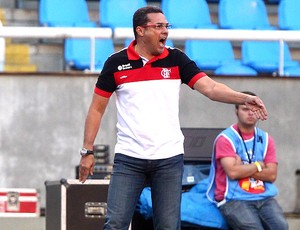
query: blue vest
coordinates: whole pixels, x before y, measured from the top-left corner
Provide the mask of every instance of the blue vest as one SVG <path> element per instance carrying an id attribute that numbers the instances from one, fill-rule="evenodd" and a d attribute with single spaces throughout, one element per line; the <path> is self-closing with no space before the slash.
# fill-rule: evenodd
<path id="1" fill-rule="evenodd" d="M 236 152 L 241 158 L 243 162 L 249 162 L 247 152 L 248 150 L 252 162 L 259 161 L 263 161 L 265 157 L 267 151 L 268 145 L 268 135 L 269 134 L 258 128 L 255 128 L 255 138 L 253 138 L 244 142 L 238 132 L 231 126 L 219 134 L 215 141 L 213 150 L 212 159 L 209 177 L 209 182 L 210 184 L 206 194 L 209 200 L 219 206 L 230 200 L 258 200 L 263 199 L 277 195 L 278 191 L 276 187 L 273 183 L 269 182 L 264 182 L 265 192 L 257 194 L 250 193 L 242 189 L 239 185 L 239 180 L 232 180 L 226 175 L 226 190 L 224 196 L 224 200 L 219 202 L 214 199 L 215 183 L 215 171 L 216 161 L 215 144 L 217 139 L 221 136 L 223 136 L 228 139 L 231 143 Z M 252 149 L 254 140 L 255 142 L 254 156 L 252 158 Z"/>

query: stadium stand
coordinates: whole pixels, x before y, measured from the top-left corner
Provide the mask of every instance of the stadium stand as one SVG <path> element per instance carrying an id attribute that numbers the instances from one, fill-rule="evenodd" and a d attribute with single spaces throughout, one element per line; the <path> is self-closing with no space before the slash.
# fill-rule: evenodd
<path id="1" fill-rule="evenodd" d="M 58 0 L 40 0 L 39 7 L 39 19 L 40 25 L 44 26 L 57 27 L 97 27 L 97 23 L 90 20 L 88 7 L 86 0 L 66 0 L 62 1 Z M 86 70 L 90 68 L 91 56 L 91 48 L 92 42 L 88 39 L 69 38 L 65 40 L 64 49 L 64 58 L 66 66 L 63 68 L 69 68 L 77 70 Z M 110 40 L 104 40 L 96 39 L 95 44 L 95 69 L 100 70 L 102 69 L 105 59 L 109 55 L 114 52 L 113 42 Z"/>
<path id="2" fill-rule="evenodd" d="M 1 54 L 0 53 L 1 57 L 0 71 L 11 72 L 36 72 L 38 67 L 34 64 L 30 63 L 31 62 L 30 57 L 30 47 L 27 43 L 22 43 L 14 44 L 10 38 L 0 38 L 1 40 L 1 46 L 0 50 Z M 2 27 L 2 23 L 5 27 L 7 23 L 5 9 L 0 9 L 0 18 L 1 25 Z"/>
<path id="3" fill-rule="evenodd" d="M 235 59 L 233 48 L 231 42 L 226 40 L 222 41 L 200 40 L 187 40 L 185 43 L 185 51 L 187 55 L 193 59 L 200 68 L 207 71 L 209 70 L 222 75 L 227 75 L 231 74 L 236 75 L 257 75 L 256 71 L 249 67 L 245 66 L 241 63 L 241 60 Z"/>
<path id="4" fill-rule="evenodd" d="M 102 0 L 100 1 L 99 12 L 99 16 L 100 26 L 105 27 L 109 27 L 113 29 L 117 27 L 132 27 L 132 17 L 134 12 L 139 8 L 147 5 L 147 2 L 145 0 L 141 0 L 131 1 L 129 5 L 127 0 Z"/>
<path id="5" fill-rule="evenodd" d="M 219 5 L 219 22 L 220 28 L 227 29 L 257 29 L 261 30 L 276 29 L 270 25 L 266 8 L 265 3 L 261 0 L 238 0 L 240 1 L 232 0 L 220 0 Z"/>
<path id="6" fill-rule="evenodd" d="M 67 66 L 77 70 L 86 70 L 90 69 L 91 55 L 91 39 L 66 39 L 65 44 L 65 49 L 64 56 Z M 114 53 L 114 45 L 112 39 L 95 39 L 95 71 L 101 71 L 103 67 L 104 63 L 108 56 Z"/>
<path id="7" fill-rule="evenodd" d="M 250 67 L 242 64 L 223 64 L 214 71 L 215 76 L 216 75 L 220 75 L 235 76 L 233 75 L 240 76 L 256 76 L 258 75 L 257 71 L 256 71 Z"/>
<path id="8" fill-rule="evenodd" d="M 39 19 L 40 25 L 45 26 L 61 27 L 65 26 L 88 27 L 96 27 L 96 23 L 91 21 L 89 17 L 89 13 L 86 1 L 84 0 L 40 0 L 39 5 Z"/>
<path id="9" fill-rule="evenodd" d="M 280 47 L 279 42 L 270 41 L 244 41 L 242 44 L 242 60 L 244 64 L 254 68 L 257 72 L 262 73 L 274 73 L 278 72 L 279 60 L 279 51 Z M 284 42 L 284 58 L 283 56 L 284 64 L 284 68 L 296 67 L 300 64 L 296 61 L 292 60 L 290 52 L 288 45 Z"/>
<path id="10" fill-rule="evenodd" d="M 14 60 L 20 59 L 23 60 L 30 59 L 37 63 L 39 70 L 47 69 L 47 71 L 51 69 L 55 71 L 60 70 L 64 70 L 65 63 L 73 63 L 60 58 L 67 56 L 63 47 L 64 43 L 53 44 L 51 39 L 51 42 L 36 42 L 31 43 L 31 41 L 27 43 L 28 47 L 27 51 L 31 57 L 23 59 L 21 58 L 14 58 Z M 40 25 L 39 6 L 41 2 L 47 0 L 18 0 L 18 6 L 29 7 L 25 9 L 27 16 L 30 9 L 31 25 Z M 105 0 L 86 0 L 86 6 L 81 8 L 86 12 L 87 7 L 89 11 L 89 15 L 92 20 L 88 19 L 94 25 L 95 21 L 98 26 L 101 26 L 101 1 L 104 5 Z M 220 26 L 219 17 L 219 8 L 223 0 L 208 0 L 204 1 L 207 6 L 209 16 L 215 24 L 211 23 L 216 27 Z M 272 19 L 272 25 L 277 26 L 277 11 L 277 4 L 270 0 L 265 0 L 259 2 L 265 2 L 266 11 L 270 14 L 266 15 Z M 300 60 L 299 49 L 299 43 L 295 42 L 291 42 L 290 51 L 295 60 Z M 233 42 L 234 46 L 233 47 L 236 58 L 241 58 L 241 42 Z M 124 47 L 124 40 L 121 41 L 114 39 L 115 50 L 118 50 Z M 163 5 L 163 2 L 168 0 L 154 0 L 152 1 L 142 1 L 147 4 Z M 184 49 L 184 41 L 175 39 L 171 42 L 175 43 L 176 47 Z M 12 39 L 6 39 L 6 46 L 10 45 L 14 45 L 14 41 L 8 42 Z M 117 1 L 118 9 L 122 6 L 121 1 Z M 9 15 L 11 20 L 15 20 L 16 16 L 14 15 Z M 175 29 L 176 27 L 174 22 L 168 18 L 168 19 Z M 33 21 L 34 13 L 37 15 L 37 21 Z M 24 20 L 19 20 L 17 25 L 23 24 Z M 49 55 L 47 55 L 48 47 L 52 48 Z M 34 8 L 35 4 L 38 6 L 36 12 L 34 12 Z M 55 52 L 55 58 L 51 58 L 52 52 Z M 47 64 L 41 59 L 47 58 Z M 83 13 L 86 19 L 88 18 L 87 13 Z M 186 7 L 193 4 L 191 1 Z M 257 4 L 258 0 L 252 0 Z M 8 5 L 6 2 L 1 5 Z M 18 16 L 22 9 L 19 9 Z M 69 13 L 70 9 L 66 11 L 63 11 Z M 181 16 L 181 20 L 186 18 Z M 240 2 L 249 0 L 241 0 Z M 10 21 L 9 25 L 13 25 Z M 17 51 L 13 53 L 16 55 Z M 176 3 L 176 0 L 172 1 Z M 9 4 L 9 7 L 13 4 Z M 202 17 L 205 14 L 201 14 Z M 181 5 L 180 9 L 183 8 Z M 62 54 L 60 53 L 62 49 Z"/>
<path id="11" fill-rule="evenodd" d="M 278 20 L 279 28 L 285 30 L 300 30 L 300 4 L 299 0 L 281 0 L 278 7 Z"/>
<path id="12" fill-rule="evenodd" d="M 218 28 L 218 25 L 212 23 L 209 9 L 208 4 L 205 0 L 192 0 L 188 1 L 188 3 L 183 5 L 183 2 L 180 0 L 162 0 L 161 7 L 166 17 L 170 22 L 174 28 L 199 28 L 214 29 Z"/>

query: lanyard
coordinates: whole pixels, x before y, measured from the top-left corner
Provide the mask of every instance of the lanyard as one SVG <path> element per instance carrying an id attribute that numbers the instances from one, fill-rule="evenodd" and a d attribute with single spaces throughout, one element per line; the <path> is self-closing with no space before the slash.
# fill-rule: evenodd
<path id="1" fill-rule="evenodd" d="M 253 163 L 252 162 L 253 156 L 254 158 L 254 154 L 256 139 L 256 129 L 254 132 L 254 137 L 252 149 L 252 156 L 250 159 L 250 154 L 247 147 L 243 137 L 239 128 L 238 127 L 238 132 L 243 142 L 247 155 L 249 164 Z"/>

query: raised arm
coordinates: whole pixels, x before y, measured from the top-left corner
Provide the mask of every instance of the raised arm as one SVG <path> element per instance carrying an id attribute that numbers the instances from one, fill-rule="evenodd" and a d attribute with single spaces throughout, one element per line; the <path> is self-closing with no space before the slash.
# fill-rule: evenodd
<path id="1" fill-rule="evenodd" d="M 193 88 L 209 98 L 214 101 L 217 101 L 225 103 L 236 104 L 244 104 L 253 111 L 258 119 L 265 120 L 267 119 L 267 111 L 263 102 L 259 97 L 241 93 L 234 90 L 224 84 L 215 81 L 209 77 L 206 76 L 201 78 L 194 84 Z"/>

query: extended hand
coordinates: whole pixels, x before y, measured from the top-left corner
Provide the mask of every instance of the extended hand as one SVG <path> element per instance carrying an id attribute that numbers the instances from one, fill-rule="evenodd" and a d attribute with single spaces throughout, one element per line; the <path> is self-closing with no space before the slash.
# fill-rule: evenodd
<path id="1" fill-rule="evenodd" d="M 252 111 L 253 111 L 257 119 L 266 120 L 268 115 L 267 112 L 266 108 L 263 102 L 259 97 L 255 96 L 253 96 L 249 95 L 246 99 L 245 105 Z"/>

